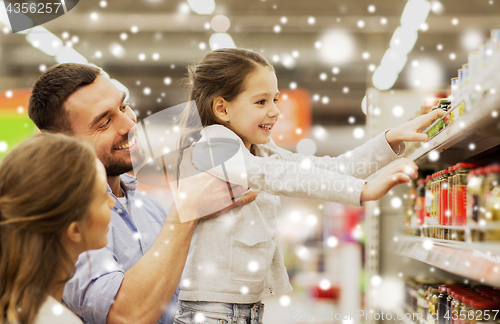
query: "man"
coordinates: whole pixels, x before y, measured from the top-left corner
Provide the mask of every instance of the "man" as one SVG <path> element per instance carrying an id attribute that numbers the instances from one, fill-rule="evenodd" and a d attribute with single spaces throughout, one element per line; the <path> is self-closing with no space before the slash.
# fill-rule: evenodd
<path id="1" fill-rule="evenodd" d="M 95 67 L 79 64 L 60 64 L 45 71 L 34 85 L 28 108 L 30 117 L 41 131 L 61 132 L 91 143 L 94 147 L 107 172 L 108 190 L 116 199 L 108 234 L 109 242 L 106 248 L 82 254 L 77 262 L 75 274 L 66 286 L 63 301 L 87 323 L 172 323 L 175 315 L 179 281 L 186 260 L 193 231 L 198 221 L 197 217 L 192 221 L 181 224 L 174 204 L 167 214 L 158 202 L 146 194 L 136 191 L 137 178 L 125 173 L 132 170 L 134 163 L 139 163 L 144 156 L 134 139 L 129 141 L 129 133 L 134 133 L 136 126 L 136 116 L 125 100 L 125 94 L 117 88 Z M 226 201 L 227 183 L 207 175 L 203 175 L 202 186 L 196 185 L 187 195 L 192 203 L 190 212 L 202 216 L 204 211 L 196 207 L 221 202 L 220 213 L 255 199 L 256 194 L 247 194 L 223 210 L 222 202 Z M 241 194 L 244 188 L 232 189 L 235 196 Z"/>

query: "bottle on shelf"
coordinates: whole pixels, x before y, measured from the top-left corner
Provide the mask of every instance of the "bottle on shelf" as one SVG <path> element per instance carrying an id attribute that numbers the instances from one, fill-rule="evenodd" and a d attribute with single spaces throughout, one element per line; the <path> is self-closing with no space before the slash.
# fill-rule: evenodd
<path id="1" fill-rule="evenodd" d="M 430 229 L 426 226 L 431 224 L 431 214 L 433 202 L 433 196 L 431 187 L 432 183 L 432 176 L 428 175 L 426 179 L 425 196 L 425 215 L 424 222 L 423 235 L 427 237 L 430 237 Z"/>
<path id="2" fill-rule="evenodd" d="M 416 222 L 416 223 L 418 227 L 420 227 L 424 225 L 425 215 L 426 210 L 425 209 L 425 197 L 427 180 L 425 179 L 419 179 L 417 182 L 418 188 L 417 186 L 415 206 Z M 420 229 L 417 229 L 415 235 L 419 236 L 424 234 L 420 232 Z"/>
<path id="3" fill-rule="evenodd" d="M 500 226 L 499 228 L 500 220 L 500 165 L 494 164 L 495 165 L 490 165 L 484 168 L 485 177 L 484 180 L 484 205 L 485 213 L 484 213 L 486 224 L 486 230 L 484 236 L 485 241 L 500 241 Z"/>
<path id="4" fill-rule="evenodd" d="M 473 169 L 480 165 L 476 163 L 459 163 L 452 167 L 453 172 L 454 170 L 453 181 L 453 191 L 452 202 L 453 206 L 452 210 L 453 226 L 467 226 L 467 174 Z M 459 241 L 465 241 L 465 230 L 455 230 L 452 235 L 452 239 Z"/>
<path id="5" fill-rule="evenodd" d="M 432 175 L 431 189 L 433 197 L 432 201 L 432 205 L 430 221 L 431 228 L 430 229 L 430 238 L 438 238 L 438 228 L 435 227 L 435 225 L 439 225 L 439 198 L 440 198 L 439 194 L 440 190 L 439 183 L 440 172 L 437 172 Z"/>
<path id="6" fill-rule="evenodd" d="M 440 225 L 447 226 L 452 225 L 452 220 L 451 213 L 449 209 L 449 184 L 448 180 L 450 176 L 450 170 L 446 169 L 441 171 L 440 198 Z M 443 239 L 449 239 L 449 230 L 445 228 L 440 230 L 440 234 L 438 238 Z"/>
<path id="7" fill-rule="evenodd" d="M 484 171 L 484 167 L 479 167 L 474 170 L 472 175 L 469 181 L 467 186 L 467 190 L 468 194 L 471 199 L 470 208 L 467 208 L 467 216 L 468 222 L 471 226 L 471 237 L 472 241 L 483 241 L 483 231 L 480 229 L 485 226 L 486 222 L 483 216 L 485 210 L 483 206 L 484 190 L 484 180 L 485 176 Z"/>

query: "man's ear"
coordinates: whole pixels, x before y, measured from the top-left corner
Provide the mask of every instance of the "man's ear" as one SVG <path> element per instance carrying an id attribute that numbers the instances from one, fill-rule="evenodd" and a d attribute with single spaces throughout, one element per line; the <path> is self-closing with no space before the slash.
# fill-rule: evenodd
<path id="1" fill-rule="evenodd" d="M 225 123 L 229 122 L 229 116 L 227 111 L 228 107 L 228 103 L 224 98 L 220 97 L 216 97 L 213 101 L 212 108 L 215 115 L 217 119 Z"/>
<path id="2" fill-rule="evenodd" d="M 70 224 L 66 230 L 66 235 L 69 240 L 75 243 L 80 243 L 83 241 L 83 237 L 82 226 L 81 222 L 75 221 L 71 223 Z"/>

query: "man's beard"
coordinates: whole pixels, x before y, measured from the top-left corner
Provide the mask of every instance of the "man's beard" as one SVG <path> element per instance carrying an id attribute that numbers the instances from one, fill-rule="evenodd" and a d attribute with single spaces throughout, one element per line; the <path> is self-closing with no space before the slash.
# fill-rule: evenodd
<path id="1" fill-rule="evenodd" d="M 111 159 L 104 164 L 106 171 L 108 177 L 114 177 L 134 170 L 134 166 L 141 166 L 145 159 L 145 155 L 140 145 L 135 151 L 131 153 L 131 162 L 118 160 L 119 159 Z"/>

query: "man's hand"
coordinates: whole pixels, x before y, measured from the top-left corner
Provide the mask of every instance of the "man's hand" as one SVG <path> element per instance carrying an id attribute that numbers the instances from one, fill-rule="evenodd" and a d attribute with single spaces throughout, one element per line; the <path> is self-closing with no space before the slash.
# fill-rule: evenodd
<path id="1" fill-rule="evenodd" d="M 421 116 L 417 117 L 412 120 L 405 123 L 390 130 L 385 134 L 386 138 L 392 149 L 396 152 L 403 141 L 410 142 L 415 142 L 417 141 L 426 142 L 429 140 L 428 135 L 424 133 L 420 133 L 421 130 L 431 125 L 434 121 L 443 116 L 446 112 L 441 109 L 437 109 L 433 111 Z"/>
<path id="2" fill-rule="evenodd" d="M 360 201 L 366 201 L 377 200 L 384 196 L 390 189 L 397 185 L 405 183 L 409 183 L 413 180 L 409 177 L 418 178 L 418 166 L 413 161 L 402 158 L 390 164 L 372 181 L 365 183 L 362 190 Z"/>
<path id="3" fill-rule="evenodd" d="M 256 199 L 257 195 L 257 193 L 253 192 L 251 192 L 244 195 L 237 199 L 230 205 L 225 208 L 222 209 L 209 215 L 205 216 L 199 219 L 208 219 L 213 218 L 222 214 L 236 207 L 243 205 Z M 240 187 L 242 186 L 237 186 Z"/>
<path id="4" fill-rule="evenodd" d="M 233 208 L 254 200 L 258 194 L 254 193 L 249 193 L 243 196 L 242 195 L 248 189 L 241 186 L 234 186 L 207 173 L 198 171 L 192 163 L 192 156 L 193 146 L 184 151 L 182 161 L 180 165 L 179 187 L 177 189 L 173 188 L 174 199 L 181 222 L 191 221 L 203 217 L 210 218 L 221 214 Z"/>

